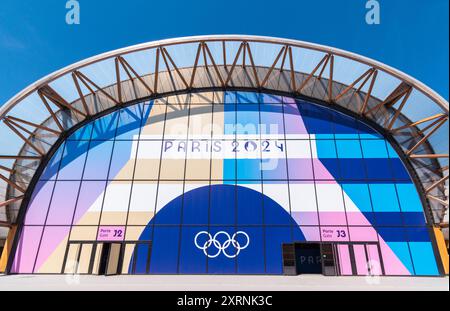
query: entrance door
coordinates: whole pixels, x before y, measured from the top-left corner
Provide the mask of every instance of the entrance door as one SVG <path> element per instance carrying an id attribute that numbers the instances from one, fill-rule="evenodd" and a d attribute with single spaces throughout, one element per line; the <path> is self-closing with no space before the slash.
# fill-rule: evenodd
<path id="1" fill-rule="evenodd" d="M 98 274 L 107 276 L 111 275 L 115 275 L 119 274 L 119 270 L 122 248 L 122 243 L 103 243 L 103 247 L 102 247 L 100 260 Z"/>
<path id="2" fill-rule="evenodd" d="M 93 250 L 95 249 L 95 243 L 79 242 L 70 242 L 67 247 L 62 270 L 62 273 L 71 274 L 90 274 L 92 271 L 91 262 L 93 254 Z"/>
<path id="3" fill-rule="evenodd" d="M 295 250 L 296 272 L 298 274 L 322 274 L 321 254 L 320 243 L 295 243 Z"/>
<path id="4" fill-rule="evenodd" d="M 339 275 L 384 275 L 384 268 L 379 246 L 377 243 L 353 243 L 349 244 L 339 244 L 337 245 L 339 261 Z"/>
<path id="5" fill-rule="evenodd" d="M 325 244 L 321 244 L 322 264 L 322 266 L 323 274 L 327 276 L 333 276 L 337 275 L 335 258 L 337 258 L 336 253 L 336 246 L 330 243 L 323 243 Z"/>
<path id="6" fill-rule="evenodd" d="M 115 275 L 120 273 L 120 268 L 122 264 L 123 253 L 122 248 L 122 243 L 110 243 L 78 242 L 70 241 L 67 247 L 62 270 L 62 273 L 71 274 L 84 274 L 107 275 Z"/>

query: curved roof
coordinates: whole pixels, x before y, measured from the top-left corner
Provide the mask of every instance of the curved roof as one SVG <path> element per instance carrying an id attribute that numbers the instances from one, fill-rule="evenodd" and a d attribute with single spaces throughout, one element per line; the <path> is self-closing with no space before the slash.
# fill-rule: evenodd
<path id="1" fill-rule="evenodd" d="M 22 201 L 29 194 L 28 187 L 41 163 L 45 162 L 59 139 L 76 126 L 110 110 L 143 100 L 154 99 L 179 93 L 196 91 L 237 89 L 273 92 L 312 100 L 348 112 L 378 126 L 399 148 L 415 172 L 416 183 L 426 195 L 428 207 L 432 210 L 435 222 L 442 222 L 448 206 L 446 188 L 448 181 L 448 102 L 421 82 L 389 66 L 362 56 L 334 48 L 300 41 L 270 37 L 230 35 L 179 38 L 152 42 L 116 50 L 87 59 L 64 68 L 30 85 L 11 99 L 0 108 L 0 225 L 14 223 Z"/>

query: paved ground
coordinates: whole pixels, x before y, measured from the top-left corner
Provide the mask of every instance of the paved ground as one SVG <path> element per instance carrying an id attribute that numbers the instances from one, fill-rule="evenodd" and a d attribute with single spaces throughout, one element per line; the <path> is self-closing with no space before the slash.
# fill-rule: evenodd
<path id="1" fill-rule="evenodd" d="M 231 290 L 280 290 L 285 291 L 292 290 L 296 291 L 341 290 L 364 290 L 368 291 L 385 290 L 426 290 L 449 291 L 449 277 L 439 278 L 387 277 L 377 278 L 355 277 L 328 277 L 313 275 L 306 275 L 293 277 L 281 276 L 111 276 L 107 277 L 101 276 L 78 276 L 22 275 L 8 276 L 0 275 L 0 291 L 15 290 L 67 290 L 71 291 L 84 290 L 156 290 L 163 291 L 176 290 L 183 291 L 187 290 L 198 291 L 218 290 L 222 291 Z"/>

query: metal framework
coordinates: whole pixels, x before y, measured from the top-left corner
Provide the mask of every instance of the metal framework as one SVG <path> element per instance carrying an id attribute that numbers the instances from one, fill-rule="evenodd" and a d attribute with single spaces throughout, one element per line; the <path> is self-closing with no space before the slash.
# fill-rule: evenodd
<path id="1" fill-rule="evenodd" d="M 334 48 L 298 41 L 267 37 L 229 35 L 190 37 L 152 42 L 110 52 L 80 62 L 56 72 L 29 86 L 2 106 L 0 110 L 0 138 L 6 142 L 16 142 L 0 147 L 0 192 L 0 208 L 6 209 L 6 219 L 0 219 L 0 226 L 8 227 L 16 222 L 23 198 L 27 193 L 38 168 L 44 163 L 57 140 L 79 124 L 95 118 L 103 112 L 139 101 L 195 91 L 238 89 L 271 92 L 318 101 L 328 106 L 340 109 L 378 126 L 398 147 L 414 173 L 413 179 L 426 198 L 426 204 L 432 213 L 435 224 L 448 227 L 444 219 L 448 205 L 448 102 L 422 83 L 390 67 L 370 59 Z M 102 75 L 91 73 L 96 70 L 108 73 Z M 310 66 L 302 66 L 306 61 Z"/>

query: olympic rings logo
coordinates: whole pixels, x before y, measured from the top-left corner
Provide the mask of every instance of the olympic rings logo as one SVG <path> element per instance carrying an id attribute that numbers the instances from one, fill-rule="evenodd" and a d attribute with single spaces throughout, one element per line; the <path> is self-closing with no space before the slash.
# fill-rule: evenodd
<path id="1" fill-rule="evenodd" d="M 248 247 L 250 240 L 248 234 L 243 231 L 238 231 L 231 236 L 226 231 L 220 231 L 212 235 L 206 231 L 202 231 L 197 233 L 194 239 L 195 246 L 199 249 L 203 251 L 206 256 L 210 258 L 216 258 L 222 253 L 228 258 L 234 258 L 238 256 L 240 252 Z M 203 240 L 199 239 L 203 237 Z"/>

